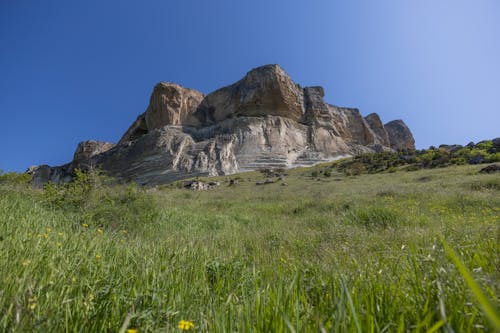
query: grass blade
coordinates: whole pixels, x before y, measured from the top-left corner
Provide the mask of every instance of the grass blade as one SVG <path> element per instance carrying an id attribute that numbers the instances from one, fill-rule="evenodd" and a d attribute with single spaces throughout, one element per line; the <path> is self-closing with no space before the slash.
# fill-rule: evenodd
<path id="1" fill-rule="evenodd" d="M 474 279 L 469 271 L 465 265 L 463 264 L 458 256 L 450 246 L 443 240 L 443 244 L 445 251 L 457 268 L 475 297 L 486 316 L 496 331 L 500 333 L 500 317 L 495 307 L 484 293 L 478 283 Z"/>

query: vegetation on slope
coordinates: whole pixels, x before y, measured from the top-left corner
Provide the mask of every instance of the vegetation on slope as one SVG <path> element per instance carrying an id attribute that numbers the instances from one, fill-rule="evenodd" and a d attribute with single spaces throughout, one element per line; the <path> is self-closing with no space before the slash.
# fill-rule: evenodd
<path id="1" fill-rule="evenodd" d="M 500 162 L 500 139 L 494 140 L 485 140 L 475 144 L 470 142 L 467 146 L 453 145 L 442 145 L 438 148 L 432 147 L 428 149 L 418 150 L 405 150 L 397 152 L 385 152 L 365 154 L 341 161 L 330 166 L 330 169 L 334 168 L 349 175 L 357 175 L 365 173 L 394 172 L 399 169 L 403 169 L 407 171 L 412 171 L 429 168 L 444 167 L 452 165 L 479 164 L 485 163 Z M 323 173 L 328 176 L 329 169 L 325 169 Z"/>
<path id="2" fill-rule="evenodd" d="M 228 186 L 231 177 L 220 177 L 221 186 L 208 191 L 190 191 L 171 186 L 144 188 L 110 185 L 107 179 L 91 174 L 78 174 L 75 183 L 35 190 L 28 187 L 24 175 L 0 175 L 0 331 L 115 332 L 134 328 L 141 332 L 177 332 L 178 325 L 199 332 L 299 332 L 452 331 L 459 332 L 493 330 L 500 288 L 498 241 L 500 203 L 498 174 L 478 174 L 481 166 L 465 165 L 408 172 L 366 174 L 349 178 L 334 168 L 328 177 L 312 178 L 310 169 L 289 170 L 285 178 L 289 186 L 281 186 L 279 182 L 261 186 L 254 185 L 264 177 L 258 173 L 240 174 L 237 186 Z M 444 239 L 485 295 L 479 299 L 443 245 Z M 493 303 L 493 314 L 485 310 L 485 302 Z"/>

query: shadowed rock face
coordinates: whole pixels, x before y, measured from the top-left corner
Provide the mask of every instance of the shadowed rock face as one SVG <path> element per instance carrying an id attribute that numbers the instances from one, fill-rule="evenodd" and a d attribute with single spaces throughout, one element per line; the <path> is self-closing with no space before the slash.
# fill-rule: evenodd
<path id="1" fill-rule="evenodd" d="M 111 143 L 91 140 L 79 143 L 76 150 L 74 154 L 73 160 L 71 164 L 71 170 L 78 169 L 85 170 L 89 170 L 94 167 L 91 163 L 93 159 L 92 158 L 109 150 L 115 145 Z"/>
<path id="2" fill-rule="evenodd" d="M 384 125 L 384 126 L 388 134 L 390 143 L 390 147 L 396 150 L 407 149 L 415 149 L 415 142 L 412 133 L 406 125 L 402 120 L 394 120 Z"/>
<path id="3" fill-rule="evenodd" d="M 367 124 L 372 131 L 375 136 L 377 143 L 381 144 L 383 146 L 390 147 L 390 143 L 389 136 L 386 129 L 383 124 L 380 118 L 376 113 L 372 113 L 365 117 L 365 120 Z"/>
<path id="4" fill-rule="evenodd" d="M 29 168 L 37 187 L 49 180 L 56 182 L 68 181 L 76 168 L 87 170 L 94 167 L 100 167 L 110 175 L 127 181 L 131 180 L 143 184 L 157 184 L 202 175 L 221 175 L 263 168 L 305 166 L 362 153 L 385 150 L 414 148 L 414 141 L 410 131 L 400 119 L 384 125 L 376 113 L 363 118 L 358 109 L 333 106 L 324 101 L 324 91 L 322 87 L 299 87 L 279 65 L 267 65 L 251 70 L 242 80 L 207 95 L 174 83 L 160 83 L 154 88 L 148 109 L 135 120 L 116 145 L 94 141 L 87 141 L 79 144 L 72 162 L 60 167 L 44 166 Z"/>

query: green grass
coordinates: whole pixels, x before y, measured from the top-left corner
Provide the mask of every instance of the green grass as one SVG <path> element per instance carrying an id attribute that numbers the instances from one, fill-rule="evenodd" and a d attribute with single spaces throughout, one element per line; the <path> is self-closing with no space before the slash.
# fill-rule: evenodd
<path id="1" fill-rule="evenodd" d="M 200 192 L 179 189 L 175 185 L 149 189 L 102 185 L 92 179 L 82 178 L 77 184 L 64 187 L 50 187 L 45 191 L 30 189 L 19 179 L 0 178 L 0 332 L 116 332 L 134 327 L 140 332 L 177 332 L 180 319 L 194 322 L 196 332 L 447 332 L 494 331 L 498 320 L 500 282 L 499 241 L 500 197 L 498 190 L 499 176 L 478 174 L 479 166 L 455 166 L 446 168 L 345 177 L 339 173 L 312 179 L 310 169 L 292 169 L 286 177 L 287 187 L 276 183 L 257 187 L 254 182 L 265 179 L 259 172 L 219 178 L 223 185 L 212 190 Z M 240 177 L 238 186 L 228 187 L 229 178 Z"/>

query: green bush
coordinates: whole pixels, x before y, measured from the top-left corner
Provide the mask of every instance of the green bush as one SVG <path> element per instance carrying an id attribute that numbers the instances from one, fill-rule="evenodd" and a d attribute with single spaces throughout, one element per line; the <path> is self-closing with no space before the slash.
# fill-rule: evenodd
<path id="1" fill-rule="evenodd" d="M 127 185 L 118 185 L 110 178 L 97 171 L 86 173 L 76 169 L 74 181 L 59 186 L 49 182 L 44 186 L 44 196 L 46 203 L 50 206 L 76 215 L 78 223 L 105 228 L 129 228 L 141 223 L 149 223 L 155 220 L 158 215 L 158 211 L 153 197 L 147 194 L 144 189 L 140 188 L 134 183 Z"/>
<path id="2" fill-rule="evenodd" d="M 27 185 L 31 181 L 31 177 L 30 175 L 26 173 L 22 173 L 12 172 L 4 173 L 0 170 L 0 183 L 5 183 L 15 185 Z"/>
<path id="3" fill-rule="evenodd" d="M 365 173 L 395 172 L 398 167 L 406 166 L 402 170 L 413 171 L 423 168 L 430 168 L 445 167 L 451 165 L 478 164 L 483 163 L 500 162 L 500 152 L 493 144 L 491 140 L 486 140 L 474 145 L 463 147 L 454 147 L 450 150 L 449 146 L 444 145 L 439 148 L 431 147 L 425 150 L 409 150 L 394 152 L 384 152 L 365 154 L 359 155 L 347 160 L 343 160 L 334 164 L 338 171 L 343 172 L 347 175 L 357 175 Z"/>

